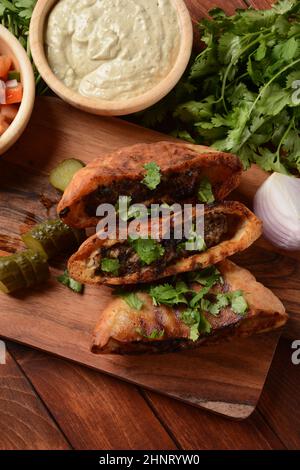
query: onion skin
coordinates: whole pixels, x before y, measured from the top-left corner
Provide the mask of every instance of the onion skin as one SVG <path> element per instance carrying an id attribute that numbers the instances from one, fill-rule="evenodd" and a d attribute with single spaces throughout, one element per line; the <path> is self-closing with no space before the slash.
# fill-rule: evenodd
<path id="1" fill-rule="evenodd" d="M 269 177 L 256 193 L 254 200 L 254 212 L 263 222 L 263 232 L 265 237 L 274 245 L 282 249 L 290 251 L 300 251 L 300 179 L 278 173 L 274 173 Z"/>

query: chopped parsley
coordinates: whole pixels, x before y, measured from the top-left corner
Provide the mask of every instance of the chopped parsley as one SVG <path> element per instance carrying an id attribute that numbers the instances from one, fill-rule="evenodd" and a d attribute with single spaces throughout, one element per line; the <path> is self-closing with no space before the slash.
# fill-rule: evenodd
<path id="1" fill-rule="evenodd" d="M 63 274 L 57 277 L 57 281 L 59 282 L 73 291 L 73 292 L 81 294 L 83 292 L 84 288 L 83 284 L 80 283 L 75 280 L 69 276 L 68 270 L 65 270 Z"/>
<path id="2" fill-rule="evenodd" d="M 185 294 L 190 291 L 186 284 L 182 281 L 176 283 L 175 287 L 169 284 L 160 285 L 155 287 L 151 287 L 148 294 L 152 297 L 153 303 L 156 306 L 162 304 L 170 306 L 177 305 L 181 303 L 184 304 L 188 304 Z"/>
<path id="3" fill-rule="evenodd" d="M 136 293 L 132 292 L 127 292 L 129 293 L 124 293 L 123 292 L 122 297 L 127 304 L 128 305 L 132 308 L 139 311 L 141 310 L 144 304 L 144 303 L 139 297 Z"/>
<path id="4" fill-rule="evenodd" d="M 101 270 L 104 272 L 111 273 L 115 275 L 118 275 L 118 272 L 120 267 L 120 263 L 118 259 L 103 258 L 101 262 Z"/>
<path id="5" fill-rule="evenodd" d="M 129 242 L 130 244 L 138 255 L 141 261 L 146 264 L 149 265 L 163 256 L 166 250 L 156 241 L 150 238 L 138 238 L 134 239 L 129 237 Z"/>
<path id="6" fill-rule="evenodd" d="M 230 300 L 232 310 L 237 314 L 243 316 L 245 315 L 248 309 L 248 305 L 243 295 L 243 291 L 236 291 L 228 294 L 228 296 Z"/>
<path id="7" fill-rule="evenodd" d="M 188 285 L 184 280 L 177 281 L 174 285 L 169 283 L 150 287 L 149 293 L 155 306 L 162 305 L 172 306 L 182 304 L 188 306 L 181 314 L 181 319 L 190 329 L 190 340 L 195 341 L 199 338 L 200 334 L 209 334 L 211 331 L 211 325 L 205 314 L 209 314 L 218 316 L 224 308 L 230 307 L 234 313 L 242 316 L 247 312 L 248 306 L 244 297 L 242 291 L 228 292 L 227 293 L 219 292 L 215 293 L 210 290 L 217 284 L 222 285 L 224 281 L 218 269 L 214 267 L 210 267 L 200 271 L 186 274 L 184 278 L 187 279 Z M 189 286 L 194 283 L 198 283 L 201 287 L 199 291 L 192 290 Z"/>
<path id="8" fill-rule="evenodd" d="M 212 190 L 212 186 L 208 178 L 204 178 L 200 183 L 198 191 L 198 198 L 201 203 L 213 203 L 215 200 L 215 198 Z"/>
<path id="9" fill-rule="evenodd" d="M 153 190 L 157 188 L 161 181 L 161 177 L 160 168 L 155 162 L 151 162 L 149 163 L 144 165 L 144 170 L 145 168 L 146 172 L 144 179 L 141 182 L 151 190 Z"/>
<path id="10" fill-rule="evenodd" d="M 200 235 L 193 229 L 190 233 L 190 235 L 188 241 L 184 244 L 185 248 L 185 250 L 190 251 L 196 251 L 201 252 L 206 250 L 207 248 L 204 238 Z"/>
<path id="11" fill-rule="evenodd" d="M 223 284 L 224 282 L 220 272 L 216 267 L 212 266 L 196 272 L 188 273 L 188 278 L 190 282 L 195 282 L 203 286 L 207 286 L 210 285 L 211 287 L 217 283 Z"/>

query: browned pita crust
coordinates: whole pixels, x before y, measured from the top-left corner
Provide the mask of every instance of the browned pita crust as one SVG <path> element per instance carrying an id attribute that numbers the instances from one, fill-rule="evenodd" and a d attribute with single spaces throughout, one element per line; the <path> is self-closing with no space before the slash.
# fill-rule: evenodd
<path id="1" fill-rule="evenodd" d="M 158 273 L 153 266 L 147 266 L 140 271 L 120 277 L 105 277 L 105 275 L 94 275 L 94 269 L 88 268 L 89 261 L 98 250 L 102 247 L 108 247 L 120 242 L 116 240 L 100 240 L 97 235 L 90 237 L 70 259 L 68 264 L 68 268 L 71 276 L 80 282 L 91 284 L 106 284 L 111 285 L 132 284 L 148 282 L 152 282 L 160 278 L 168 277 L 176 274 L 191 271 L 209 266 L 215 264 L 236 253 L 246 249 L 261 235 L 262 225 L 258 218 L 240 202 L 223 201 L 225 202 L 206 207 L 205 214 L 214 213 L 216 214 L 220 213 L 233 216 L 238 220 L 238 224 L 230 238 L 207 250 L 198 254 L 180 260 L 166 267 L 165 269 Z M 125 240 L 121 243 L 127 243 Z"/>
<path id="2" fill-rule="evenodd" d="M 176 200 L 180 199 L 176 193 L 180 188 L 172 186 L 172 175 L 179 174 L 190 169 L 199 171 L 199 178 L 209 177 L 216 200 L 222 200 L 239 185 L 242 172 L 242 167 L 239 159 L 235 156 L 206 147 L 182 143 L 160 142 L 151 144 L 138 144 L 130 147 L 126 147 L 93 161 L 84 168 L 75 174 L 70 184 L 66 190 L 58 206 L 58 212 L 66 224 L 79 228 L 95 227 L 100 219 L 89 216 L 86 212 L 85 199 L 100 187 L 104 186 L 110 188 L 113 183 L 123 181 L 134 181 L 138 185 L 145 176 L 144 164 L 155 161 L 161 169 L 161 174 L 170 177 L 169 198 Z M 109 191 L 105 203 L 111 203 Z M 154 198 L 149 202 L 158 202 Z"/>
<path id="3" fill-rule="evenodd" d="M 241 268 L 229 261 L 225 261 L 217 265 L 230 291 L 242 290 L 248 305 L 249 309 L 246 317 L 237 316 L 230 308 L 224 309 L 217 318 L 207 313 L 206 316 L 212 326 L 211 335 L 204 335 L 195 342 L 189 340 L 189 328 L 180 320 L 180 310 L 165 306 L 154 306 L 149 295 L 143 292 L 137 293 L 144 303 L 143 308 L 139 311 L 132 308 L 121 298 L 117 298 L 111 302 L 101 315 L 101 319 L 94 332 L 92 347 L 93 353 L 121 353 L 168 352 L 188 348 L 195 348 L 204 342 L 211 341 L 221 337 L 236 337 L 247 336 L 272 330 L 283 326 L 288 318 L 284 307 L 278 298 L 268 289 L 256 281 L 253 275 L 245 269 Z M 145 330 L 148 334 L 155 330 L 163 332 L 163 336 L 158 339 L 146 338 L 139 333 Z"/>

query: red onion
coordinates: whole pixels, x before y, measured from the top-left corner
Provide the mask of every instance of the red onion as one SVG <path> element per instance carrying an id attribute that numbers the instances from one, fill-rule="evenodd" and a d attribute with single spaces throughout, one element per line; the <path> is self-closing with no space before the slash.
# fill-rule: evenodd
<path id="1" fill-rule="evenodd" d="M 0 80 L 0 104 L 6 104 L 6 86 L 4 81 Z"/>
<path id="2" fill-rule="evenodd" d="M 14 88 L 18 86 L 18 83 L 16 79 L 11 79 L 13 80 L 8 80 L 5 85 L 6 85 L 7 88 Z"/>
<path id="3" fill-rule="evenodd" d="M 263 222 L 264 230 L 264 234 L 274 245 L 287 250 L 300 250 L 300 179 L 277 173 L 273 173 L 259 189 L 256 194 L 254 200 L 254 209 L 255 213 Z"/>

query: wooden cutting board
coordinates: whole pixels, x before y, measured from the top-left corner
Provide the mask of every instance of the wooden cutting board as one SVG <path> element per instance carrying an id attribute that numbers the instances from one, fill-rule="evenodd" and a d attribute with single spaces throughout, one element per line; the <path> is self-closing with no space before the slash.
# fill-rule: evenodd
<path id="1" fill-rule="evenodd" d="M 30 292 L 23 292 L 13 296 L 0 295 L 0 332 L 1 336 L 66 358 L 203 408 L 235 418 L 246 418 L 254 410 L 262 390 L 279 337 L 278 332 L 208 347 L 203 345 L 199 350 L 159 356 L 122 357 L 116 356 L 95 356 L 89 352 L 92 331 L 101 313 L 111 296 L 109 288 L 87 288 L 83 296 L 77 295 L 58 283 L 54 277 L 63 268 L 58 260 L 49 283 Z M 0 162 L 0 249 L 11 252 L 22 247 L 20 234 L 39 221 L 55 215 L 55 207 L 60 195 L 49 185 L 47 173 L 62 159 L 73 157 L 81 159 L 86 162 L 116 148 L 141 142 L 153 142 L 168 138 L 160 134 L 114 119 L 101 118 L 83 113 L 72 108 L 55 98 L 39 98 L 30 125 L 21 139 Z M 242 265 L 248 267 L 284 300 L 288 297 L 295 308 L 300 306 L 293 293 L 293 288 L 299 288 L 299 262 L 292 257 L 288 258 L 273 252 L 268 244 L 262 241 L 235 259 Z M 243 201 L 250 201 L 255 190 L 265 176 L 255 167 L 244 175 L 242 186 L 236 196 Z M 291 280 L 293 266 L 297 264 L 297 270 Z"/>

